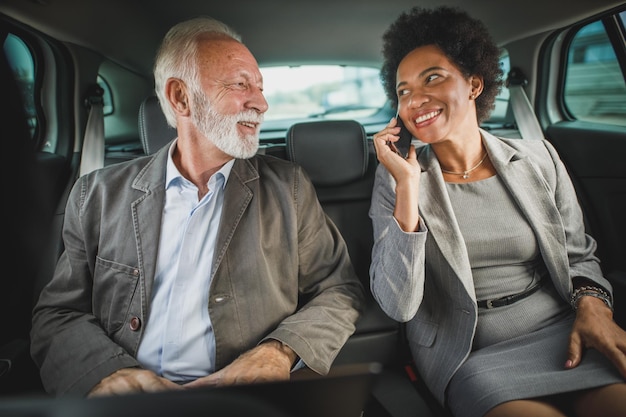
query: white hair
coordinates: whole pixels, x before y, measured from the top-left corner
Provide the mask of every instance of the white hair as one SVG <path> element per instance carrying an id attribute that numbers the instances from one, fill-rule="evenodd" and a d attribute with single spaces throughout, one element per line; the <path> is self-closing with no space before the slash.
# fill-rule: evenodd
<path id="1" fill-rule="evenodd" d="M 177 24 L 170 29 L 165 36 L 157 53 L 154 67 L 155 89 L 160 105 L 169 125 L 176 128 L 176 121 L 175 114 L 165 96 L 165 86 L 168 79 L 173 77 L 183 80 L 192 91 L 200 91 L 199 68 L 197 64 L 197 49 L 199 39 L 205 35 L 213 35 L 217 37 L 228 37 L 241 42 L 241 36 L 224 23 L 210 17 L 198 17 Z"/>

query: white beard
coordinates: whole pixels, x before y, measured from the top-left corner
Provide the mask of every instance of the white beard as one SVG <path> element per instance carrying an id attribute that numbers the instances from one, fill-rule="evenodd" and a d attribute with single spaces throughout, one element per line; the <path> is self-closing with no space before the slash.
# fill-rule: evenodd
<path id="1" fill-rule="evenodd" d="M 198 130 L 219 149 L 223 152 L 235 158 L 242 159 L 248 159 L 255 155 L 258 149 L 259 143 L 259 135 L 260 127 L 257 127 L 256 132 L 252 134 L 240 135 L 237 129 L 237 123 L 240 121 L 255 122 L 260 124 L 263 120 L 263 116 L 254 111 L 245 111 L 235 115 L 223 115 L 215 112 L 204 94 L 193 94 L 195 110 L 192 115 L 192 120 Z"/>

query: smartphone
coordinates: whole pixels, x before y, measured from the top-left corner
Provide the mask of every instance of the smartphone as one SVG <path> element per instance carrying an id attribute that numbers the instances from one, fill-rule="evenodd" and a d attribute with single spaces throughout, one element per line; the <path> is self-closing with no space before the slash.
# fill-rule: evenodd
<path id="1" fill-rule="evenodd" d="M 400 156 L 404 158 L 408 156 L 409 147 L 411 143 L 412 139 L 412 135 L 405 127 L 403 123 L 401 118 L 398 117 L 397 113 L 395 117 L 397 121 L 396 127 L 400 127 L 401 129 L 399 133 L 399 140 L 395 142 L 388 142 L 388 144 L 392 150 L 393 150 Z"/>

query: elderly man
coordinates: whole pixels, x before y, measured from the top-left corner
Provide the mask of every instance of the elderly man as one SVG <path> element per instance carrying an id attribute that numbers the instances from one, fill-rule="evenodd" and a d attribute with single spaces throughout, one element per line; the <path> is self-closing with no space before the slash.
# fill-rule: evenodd
<path id="1" fill-rule="evenodd" d="M 154 69 L 156 92 L 169 124 L 177 128 L 177 138 L 154 155 L 92 172 L 77 181 L 68 202 L 63 236 L 65 248 L 53 278 L 42 293 L 33 314 L 32 356 L 40 367 L 44 388 L 55 395 L 72 394 L 93 396 L 288 379 L 292 369 L 305 366 L 324 375 L 348 337 L 353 333 L 363 304 L 363 289 L 353 270 L 344 241 L 319 204 L 313 186 L 300 167 L 284 160 L 256 154 L 261 121 L 268 105 L 262 93 L 262 77 L 256 60 L 236 34 L 223 23 L 207 18 L 197 18 L 174 26 L 167 34 L 158 53 Z"/>

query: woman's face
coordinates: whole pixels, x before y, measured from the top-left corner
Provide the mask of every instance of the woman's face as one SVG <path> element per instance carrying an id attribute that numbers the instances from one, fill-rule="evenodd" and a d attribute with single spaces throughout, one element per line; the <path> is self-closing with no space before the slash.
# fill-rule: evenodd
<path id="1" fill-rule="evenodd" d="M 461 139 L 470 132 L 475 132 L 478 127 L 475 105 L 475 99 L 482 90 L 482 79 L 475 76 L 465 77 L 438 47 L 430 45 L 417 48 L 411 52 L 401 61 L 397 71 L 396 91 L 398 98 L 399 114 L 408 130 L 417 138 L 426 143 L 433 143 L 449 140 Z"/>

